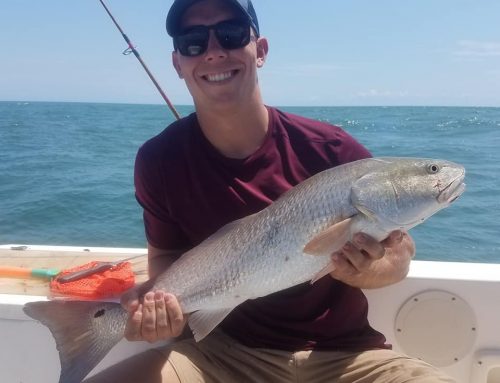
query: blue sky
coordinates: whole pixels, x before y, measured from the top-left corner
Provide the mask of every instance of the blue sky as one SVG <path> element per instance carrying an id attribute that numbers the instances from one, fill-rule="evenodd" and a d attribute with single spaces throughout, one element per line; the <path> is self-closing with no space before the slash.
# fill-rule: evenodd
<path id="1" fill-rule="evenodd" d="M 269 39 L 270 49 L 268 60 L 259 75 L 265 102 L 271 105 L 427 105 L 500 106 L 500 0 L 253 0 L 261 26 L 261 33 Z M 0 0 L 0 100 L 112 102 L 161 104 L 163 101 L 135 58 L 120 54 L 127 47 L 98 0 Z M 164 29 L 165 15 L 173 0 L 105 0 L 108 6 L 174 104 L 193 104 L 189 94 L 171 66 L 170 56 L 172 44 Z"/>

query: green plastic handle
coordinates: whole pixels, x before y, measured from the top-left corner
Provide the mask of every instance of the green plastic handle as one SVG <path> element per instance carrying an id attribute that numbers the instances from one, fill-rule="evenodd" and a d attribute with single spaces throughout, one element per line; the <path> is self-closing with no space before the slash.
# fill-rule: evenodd
<path id="1" fill-rule="evenodd" d="M 51 279 L 58 275 L 60 271 L 55 269 L 32 269 L 30 274 L 34 277 L 47 279 Z"/>

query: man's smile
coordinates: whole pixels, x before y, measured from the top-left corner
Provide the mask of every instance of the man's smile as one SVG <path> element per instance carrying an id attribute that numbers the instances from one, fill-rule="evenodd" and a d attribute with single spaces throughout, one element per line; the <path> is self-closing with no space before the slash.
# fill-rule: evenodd
<path id="1" fill-rule="evenodd" d="M 213 73 L 205 75 L 202 76 L 202 78 L 209 82 L 216 83 L 222 82 L 227 80 L 235 76 L 238 71 L 239 70 L 233 70 L 224 72 L 217 73 Z"/>

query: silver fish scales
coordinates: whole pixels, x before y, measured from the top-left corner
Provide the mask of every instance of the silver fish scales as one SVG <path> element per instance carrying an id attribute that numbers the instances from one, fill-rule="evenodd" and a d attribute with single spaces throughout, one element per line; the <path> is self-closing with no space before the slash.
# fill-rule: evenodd
<path id="1" fill-rule="evenodd" d="M 364 232 L 381 241 L 393 230 L 408 230 L 424 221 L 438 211 L 450 205 L 465 189 L 464 179 L 465 171 L 461 165 L 442 160 L 410 158 L 374 158 L 356 161 L 321 172 L 293 188 L 261 212 L 226 225 L 199 245 L 187 252 L 157 279 L 152 289 L 160 289 L 176 295 L 184 313 L 189 314 L 188 323 L 197 342 L 205 337 L 238 305 L 246 300 L 264 296 L 307 281 L 313 282 L 332 272 L 330 254 L 338 250 L 358 232 Z M 127 314 L 118 303 L 50 301 L 27 303 L 25 313 L 49 327 L 55 339 L 61 362 L 60 383 L 80 382 L 123 336 Z"/>

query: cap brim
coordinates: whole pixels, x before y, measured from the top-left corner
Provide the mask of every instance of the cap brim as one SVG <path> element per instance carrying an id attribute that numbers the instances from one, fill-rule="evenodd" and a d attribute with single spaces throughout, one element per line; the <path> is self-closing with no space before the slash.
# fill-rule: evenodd
<path id="1" fill-rule="evenodd" d="M 185 11 L 190 7 L 197 2 L 202 0 L 186 0 L 180 1 L 178 0 L 173 3 L 167 15 L 166 22 L 166 29 L 168 34 L 173 37 L 179 32 L 180 28 L 180 22 Z M 238 0 L 228 0 L 244 15 L 249 19 L 253 28 L 258 35 L 259 33 L 259 29 L 257 23 L 253 18 Z"/>

